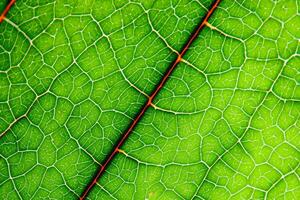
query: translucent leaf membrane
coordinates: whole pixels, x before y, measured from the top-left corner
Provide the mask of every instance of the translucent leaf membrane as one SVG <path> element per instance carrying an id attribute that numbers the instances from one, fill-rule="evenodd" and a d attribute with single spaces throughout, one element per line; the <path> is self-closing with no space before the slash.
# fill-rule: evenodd
<path id="1" fill-rule="evenodd" d="M 2 13 L 7 5 L 9 1 L 7 0 L 2 0 L 0 3 L 0 13 Z"/>
<path id="2" fill-rule="evenodd" d="M 89 199 L 275 199 L 279 198 L 290 199 L 297 199 L 300 195 L 299 167 L 300 163 L 300 130 L 299 65 L 299 35 L 296 27 L 299 20 L 299 5 L 297 1 L 231 1 L 223 0 L 199 36 L 170 77 L 165 86 L 154 100 L 153 108 L 146 111 L 145 115 L 96 186 L 89 195 Z"/>
<path id="3" fill-rule="evenodd" d="M 74 199 L 78 198 L 118 139 L 138 112 L 165 72 L 168 66 L 176 59 L 176 55 L 206 12 L 210 2 L 185 1 L 50 1 L 17 1 L 0 27 L 0 130 L 1 134 L 0 145 L 0 192 L 4 199 Z"/>
<path id="4" fill-rule="evenodd" d="M 299 9 L 299 1 L 241 1 L 223 0 L 173 72 L 148 109 L 88 195 L 88 199 L 298 199 L 300 195 L 299 167 L 300 153 L 300 111 Z M 0 26 L 0 192 L 2 199 L 78 199 L 128 126 L 136 116 L 171 64 L 177 59 L 177 55 L 208 11 L 212 1 L 190 1 L 186 0 L 162 1 L 97 1 L 49 1 L 18 1 Z"/>

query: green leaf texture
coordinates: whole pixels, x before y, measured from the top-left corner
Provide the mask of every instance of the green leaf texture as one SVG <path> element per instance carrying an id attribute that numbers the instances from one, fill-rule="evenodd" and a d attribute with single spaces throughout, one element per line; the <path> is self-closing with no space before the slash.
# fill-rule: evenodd
<path id="1" fill-rule="evenodd" d="M 86 199 L 94 200 L 101 199 L 163 199 L 300 199 L 300 50 L 299 46 L 300 32 L 300 0 L 222 0 L 189 48 L 121 147 L 87 195 Z M 127 129 L 135 119 L 174 61 L 210 9 L 214 2 L 209 0 L 17 0 L 0 27 L 0 199 L 79 199 Z M 0 10 L 4 9 L 7 1 L 1 1 Z"/>

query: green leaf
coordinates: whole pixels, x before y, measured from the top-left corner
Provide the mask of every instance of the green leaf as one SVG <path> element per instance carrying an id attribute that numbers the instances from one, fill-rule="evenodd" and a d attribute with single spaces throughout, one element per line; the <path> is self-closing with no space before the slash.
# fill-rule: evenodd
<path id="1" fill-rule="evenodd" d="M 0 189 L 1 199 L 114 199 L 300 199 L 300 54 L 299 47 L 300 31 L 299 0 L 278 1 L 264 0 L 257 1 L 223 0 L 219 1 L 175 0 L 134 0 L 130 1 L 112 0 L 62 0 L 26 1 L 18 0 L 10 10 L 0 27 Z M 2 0 L 0 7 L 2 12 L 8 3 Z"/>

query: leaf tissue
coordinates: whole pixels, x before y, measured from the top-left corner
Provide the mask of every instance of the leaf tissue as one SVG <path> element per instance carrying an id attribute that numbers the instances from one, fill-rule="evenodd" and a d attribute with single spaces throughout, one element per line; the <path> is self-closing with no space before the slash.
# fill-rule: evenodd
<path id="1" fill-rule="evenodd" d="M 300 0 L 294 0 L 10 0 L 0 0 L 0 101 L 0 199 L 10 200 L 49 199 L 78 199 L 96 200 L 101 199 L 140 200 L 209 199 L 213 200 L 228 199 L 277 199 L 300 200 L 300 15 Z"/>

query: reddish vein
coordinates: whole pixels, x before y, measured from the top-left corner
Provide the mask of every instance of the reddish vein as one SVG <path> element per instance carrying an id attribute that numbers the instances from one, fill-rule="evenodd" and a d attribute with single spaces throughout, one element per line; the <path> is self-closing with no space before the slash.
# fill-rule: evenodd
<path id="1" fill-rule="evenodd" d="M 189 48 L 192 43 L 206 24 L 208 20 L 214 11 L 217 7 L 221 0 L 215 0 L 215 1 L 212 5 L 212 6 L 208 11 L 205 17 L 201 20 L 200 24 L 194 32 L 190 37 L 187 42 L 184 46 L 174 63 L 171 65 L 157 86 L 148 99 L 148 100 L 144 105 L 127 130 L 121 137 L 119 141 L 115 146 L 112 152 L 105 158 L 103 166 L 102 164 L 92 180 L 86 187 L 80 198 L 80 200 L 81 200 L 85 199 L 90 191 L 97 182 L 106 169 L 109 164 L 117 153 L 118 153 L 120 148 L 133 130 L 142 117 L 146 111 L 151 105 L 153 100 L 160 90 L 164 85 L 177 65 L 179 62 L 180 64 L 181 59 Z"/>
<path id="2" fill-rule="evenodd" d="M 17 0 L 11 0 L 2 13 L 0 17 L 0 23 L 4 20 L 8 12 L 12 6 L 15 2 Z"/>

